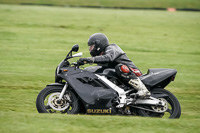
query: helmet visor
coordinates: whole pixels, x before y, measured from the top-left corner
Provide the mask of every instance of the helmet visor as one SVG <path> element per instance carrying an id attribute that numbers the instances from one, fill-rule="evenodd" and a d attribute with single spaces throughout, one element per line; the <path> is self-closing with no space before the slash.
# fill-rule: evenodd
<path id="1" fill-rule="evenodd" d="M 89 49 L 90 52 L 94 49 L 95 45 L 91 45 L 90 44 Z"/>

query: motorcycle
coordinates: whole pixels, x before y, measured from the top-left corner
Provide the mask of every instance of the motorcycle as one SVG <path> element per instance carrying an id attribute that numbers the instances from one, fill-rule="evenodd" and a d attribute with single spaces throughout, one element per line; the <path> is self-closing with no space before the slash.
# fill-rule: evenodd
<path id="1" fill-rule="evenodd" d="M 119 79 L 114 69 L 105 68 L 98 66 L 92 66 L 81 69 L 79 64 L 76 62 L 70 63 L 69 59 L 82 56 L 82 52 L 72 55 L 72 52 L 76 52 L 79 50 L 79 46 L 75 44 L 65 58 L 57 67 L 55 73 L 55 83 L 50 84 L 45 87 L 38 95 L 36 101 L 36 106 L 39 113 L 54 113 L 77 114 L 85 114 L 122 115 L 139 116 L 158 117 L 179 118 L 181 115 L 181 107 L 179 102 L 175 96 L 170 92 L 164 88 L 172 81 L 174 81 L 177 71 L 174 69 L 148 69 L 148 73 L 139 77 L 151 93 L 151 97 L 143 98 L 136 96 L 136 90 Z"/>

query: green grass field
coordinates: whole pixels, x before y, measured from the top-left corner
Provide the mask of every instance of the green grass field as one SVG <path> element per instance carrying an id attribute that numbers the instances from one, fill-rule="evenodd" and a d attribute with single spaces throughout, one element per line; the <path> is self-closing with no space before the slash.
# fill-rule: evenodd
<path id="1" fill-rule="evenodd" d="M 199 133 L 200 119 L 200 108 L 199 104 L 200 100 L 200 68 L 200 29 L 200 12 L 180 12 L 129 10 L 94 9 L 80 8 L 69 8 L 34 6 L 0 5 L 0 106 L 0 132 L 3 133 L 56 132 L 87 132 L 106 133 L 113 132 L 118 133 L 123 132 L 130 133 L 134 132 L 153 133 L 167 132 L 178 133 Z M 143 73 L 146 73 L 148 68 L 174 68 L 178 71 L 176 79 L 166 88 L 176 95 L 180 102 L 182 109 L 182 114 L 181 118 L 176 120 L 166 119 L 119 116 L 100 116 L 78 115 L 48 114 L 39 114 L 36 109 L 35 105 L 35 101 L 38 94 L 46 85 L 54 82 L 54 70 L 58 63 L 65 57 L 67 53 L 74 44 L 79 44 L 80 50 L 84 53 L 83 57 L 89 57 L 87 42 L 88 38 L 92 33 L 101 32 L 106 34 L 112 43 L 118 44 L 127 54 L 132 61 L 140 68 Z M 73 62 L 78 59 L 72 59 Z"/>

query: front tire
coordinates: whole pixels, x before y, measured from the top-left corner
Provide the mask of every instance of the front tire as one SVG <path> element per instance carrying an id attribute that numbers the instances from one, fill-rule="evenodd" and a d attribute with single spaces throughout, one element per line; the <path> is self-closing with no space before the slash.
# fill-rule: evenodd
<path id="1" fill-rule="evenodd" d="M 48 86 L 42 90 L 38 95 L 36 101 L 36 106 L 39 113 L 60 113 L 75 114 L 79 113 L 80 108 L 80 104 L 78 99 L 76 95 L 75 95 L 68 87 L 61 101 L 58 101 L 59 94 L 60 94 L 63 88 L 63 86 Z"/>
<path id="2" fill-rule="evenodd" d="M 155 89 L 151 91 L 152 96 L 156 96 L 156 98 L 160 98 L 166 100 L 168 104 L 168 108 L 166 112 L 162 113 L 158 113 L 144 110 L 140 109 L 138 109 L 138 113 L 140 116 L 153 117 L 161 117 L 176 118 L 180 118 L 181 114 L 181 107 L 179 102 L 175 96 L 170 92 L 168 90 L 162 89 Z M 152 107 L 150 106 L 142 106 L 145 108 L 152 109 Z"/>

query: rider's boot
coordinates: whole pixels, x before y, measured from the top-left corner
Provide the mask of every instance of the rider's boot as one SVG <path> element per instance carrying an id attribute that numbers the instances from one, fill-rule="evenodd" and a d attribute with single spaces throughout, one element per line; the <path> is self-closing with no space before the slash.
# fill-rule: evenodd
<path id="1" fill-rule="evenodd" d="M 135 78 L 137 79 L 130 79 L 128 83 L 137 90 L 137 93 L 136 94 L 140 97 L 145 98 L 150 97 L 151 94 L 146 87 L 139 78 Z"/>

